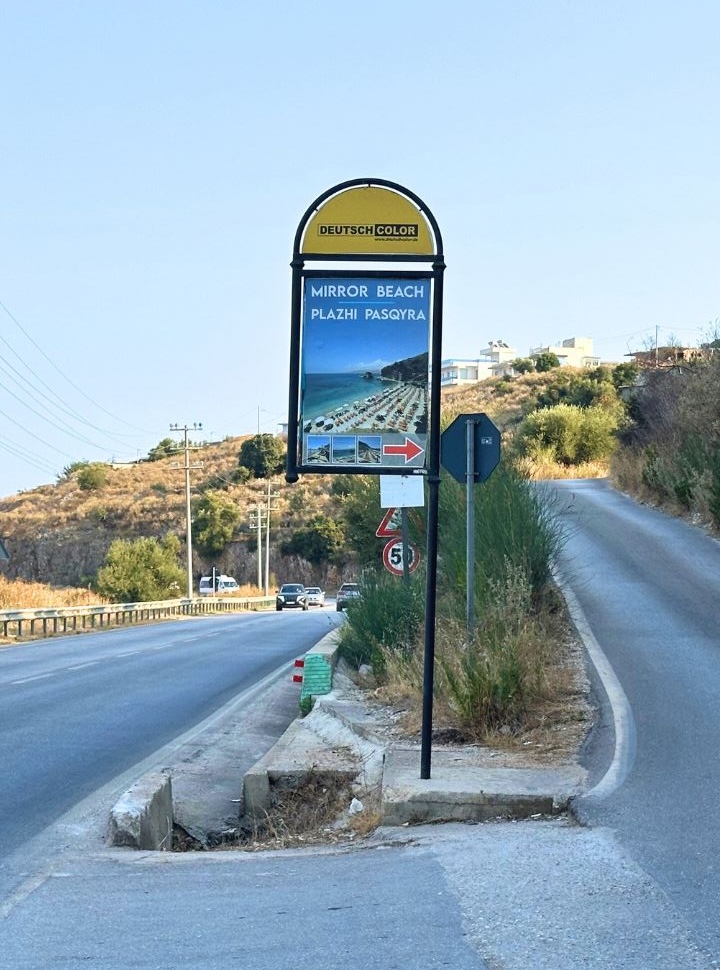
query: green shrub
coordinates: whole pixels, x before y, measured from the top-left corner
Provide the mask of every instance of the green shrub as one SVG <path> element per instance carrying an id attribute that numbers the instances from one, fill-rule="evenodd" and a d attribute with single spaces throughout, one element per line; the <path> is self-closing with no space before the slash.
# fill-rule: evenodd
<path id="1" fill-rule="evenodd" d="M 148 452 L 147 460 L 151 462 L 157 461 L 172 455 L 176 455 L 180 452 L 181 447 L 175 439 L 167 437 L 162 440 Z"/>
<path id="2" fill-rule="evenodd" d="M 114 602 L 145 602 L 177 597 L 182 594 L 185 574 L 178 564 L 180 543 L 177 537 L 170 535 L 160 542 L 153 538 L 142 538 L 132 541 L 116 540 L 110 545 L 105 564 L 97 573 L 96 588 L 101 595 Z"/>
<path id="3" fill-rule="evenodd" d="M 348 621 L 341 629 L 339 653 L 355 670 L 363 664 L 371 665 L 376 676 L 381 675 L 385 665 L 384 656 L 386 652 L 407 657 L 416 647 L 424 618 L 425 606 L 424 577 L 419 570 L 410 576 L 410 582 L 383 572 L 365 572 L 362 581 L 362 597 L 348 605 L 346 609 Z"/>
<path id="4" fill-rule="evenodd" d="M 469 638 L 457 627 L 452 637 L 451 626 L 439 640 L 438 655 L 438 686 L 457 715 L 464 730 L 471 735 L 481 738 L 489 732 L 505 726 L 513 728 L 518 725 L 527 704 L 534 694 L 538 680 L 538 657 L 534 649 L 536 621 L 533 616 L 531 586 L 521 568 L 511 568 L 500 582 L 491 582 L 491 592 L 474 635 Z"/>
<path id="5" fill-rule="evenodd" d="M 487 481 L 474 489 L 476 613 L 485 608 L 492 582 L 502 582 L 510 570 L 521 568 L 530 583 L 534 596 L 538 598 L 550 579 L 552 564 L 561 546 L 562 540 L 554 518 L 552 499 L 542 486 L 530 482 L 519 475 L 510 464 L 502 461 Z M 444 603 L 456 602 L 455 611 L 464 611 L 466 568 L 466 533 L 465 488 L 450 477 L 444 477 L 440 489 L 440 526 L 439 545 L 441 562 L 438 577 L 439 589 Z"/>
<path id="6" fill-rule="evenodd" d="M 77 481 L 80 489 L 88 491 L 99 490 L 106 484 L 109 473 L 109 467 L 106 463 L 94 462 L 86 464 L 80 468 L 77 474 Z"/>
<path id="7" fill-rule="evenodd" d="M 283 470 L 285 465 L 286 449 L 284 444 L 281 440 L 270 434 L 260 434 L 252 437 L 242 443 L 239 454 L 239 465 L 248 469 L 255 478 L 266 478 L 276 474 Z"/>
<path id="8" fill-rule="evenodd" d="M 345 541 L 345 536 L 342 526 L 334 520 L 321 514 L 312 517 L 306 526 L 296 530 L 290 539 L 282 545 L 282 555 L 298 555 L 314 565 L 328 564 L 341 561 L 346 546 Z"/>
<path id="9" fill-rule="evenodd" d="M 314 706 L 315 700 L 311 695 L 305 695 L 300 697 L 299 704 L 299 715 L 304 718 L 310 714 Z"/>
<path id="10" fill-rule="evenodd" d="M 539 373 L 543 373 L 551 370 L 560 367 L 560 360 L 553 352 L 544 352 L 533 358 L 536 371 Z"/>
<path id="11" fill-rule="evenodd" d="M 475 631 L 469 637 L 465 622 L 466 542 L 465 488 L 448 476 L 443 476 L 440 489 L 436 653 L 438 675 L 435 684 L 435 698 L 453 711 L 465 731 L 479 738 L 501 725 L 515 726 L 539 691 L 546 652 L 542 622 L 551 578 L 551 567 L 563 541 L 549 496 L 502 461 L 488 481 L 474 489 L 475 515 Z M 410 584 L 381 572 L 364 576 L 362 599 L 350 605 L 340 636 L 340 654 L 354 667 L 370 663 L 375 676 L 417 696 L 422 692 L 425 603 L 425 577 L 413 573 Z"/>
<path id="12" fill-rule="evenodd" d="M 583 407 L 561 403 L 552 407 L 536 410 L 526 417 L 518 431 L 518 443 L 522 452 L 532 458 L 550 451 L 557 462 L 567 466 L 610 457 L 616 443 L 615 434 L 618 428 L 620 413 L 619 408 L 606 408 L 601 406 Z"/>
<path id="13" fill-rule="evenodd" d="M 212 556 L 222 552 L 230 541 L 241 518 L 241 514 L 237 503 L 219 491 L 210 491 L 193 505 L 193 535 L 197 549 L 206 556 Z"/>

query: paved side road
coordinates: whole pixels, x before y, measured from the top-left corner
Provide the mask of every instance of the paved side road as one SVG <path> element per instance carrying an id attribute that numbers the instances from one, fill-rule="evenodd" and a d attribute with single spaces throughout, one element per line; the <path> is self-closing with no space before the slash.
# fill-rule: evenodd
<path id="1" fill-rule="evenodd" d="M 0 923 L 0 947 L 4 970 L 48 968 L 108 970 L 238 970 L 365 970 L 369 967 L 404 970 L 580 970 L 707 970 L 717 965 L 694 948 L 682 921 L 659 889 L 622 853 L 607 830 L 588 830 L 561 820 L 384 828 L 361 846 L 343 849 L 249 853 L 231 852 L 176 854 L 99 849 L 64 853 L 6 902 Z"/>

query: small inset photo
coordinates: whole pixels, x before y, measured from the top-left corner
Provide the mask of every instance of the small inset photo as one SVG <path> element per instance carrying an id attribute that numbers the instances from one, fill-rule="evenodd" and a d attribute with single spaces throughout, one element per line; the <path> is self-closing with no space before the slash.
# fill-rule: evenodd
<path id="1" fill-rule="evenodd" d="M 331 440 L 329 435 L 308 435 L 306 440 L 307 444 L 307 463 L 311 464 L 315 463 L 320 464 L 329 464 L 331 455 Z"/>
<path id="2" fill-rule="evenodd" d="M 348 435 L 335 435 L 332 439 L 332 459 L 333 463 L 342 464 L 353 464 L 357 463 L 357 437 Z"/>
<path id="3" fill-rule="evenodd" d="M 365 436 L 359 436 L 357 440 L 357 460 L 358 464 L 379 464 L 382 460 L 382 436 L 378 435 L 367 435 Z"/>

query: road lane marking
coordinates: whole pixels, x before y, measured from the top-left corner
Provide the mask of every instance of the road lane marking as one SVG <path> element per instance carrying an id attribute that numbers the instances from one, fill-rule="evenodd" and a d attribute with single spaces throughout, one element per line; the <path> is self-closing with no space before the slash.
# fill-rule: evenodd
<path id="1" fill-rule="evenodd" d="M 614 724 L 615 746 L 612 762 L 603 776 L 593 788 L 583 793 L 582 798 L 604 799 L 615 792 L 622 786 L 634 763 L 636 752 L 636 728 L 631 706 L 619 680 L 605 654 L 593 633 L 577 598 L 558 569 L 555 575 L 565 598 L 571 618 L 602 684 L 610 705 Z"/>
<path id="2" fill-rule="evenodd" d="M 49 879 L 50 873 L 46 870 L 29 877 L 4 899 L 0 904 L 0 919 L 6 920 L 14 909 L 45 883 Z"/>
<path id="3" fill-rule="evenodd" d="M 66 670 L 71 671 L 79 670 L 88 667 L 96 665 L 100 662 L 98 661 L 90 661 L 79 664 L 67 667 Z"/>
<path id="4" fill-rule="evenodd" d="M 54 675 L 55 671 L 37 675 L 25 678 L 12 681 L 12 685 L 20 685 L 32 682 L 50 677 Z"/>

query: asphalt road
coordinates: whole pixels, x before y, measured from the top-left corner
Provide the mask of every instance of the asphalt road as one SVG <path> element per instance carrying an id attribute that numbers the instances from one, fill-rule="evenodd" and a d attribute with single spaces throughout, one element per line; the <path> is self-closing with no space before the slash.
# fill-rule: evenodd
<path id="1" fill-rule="evenodd" d="M 74 805 L 213 713 L 229 700 L 307 650 L 340 621 L 333 611 L 302 612 L 298 611 L 200 618 L 34 642 L 0 649 L 0 862 Z"/>
<path id="2" fill-rule="evenodd" d="M 720 964 L 720 815 L 718 808 L 720 777 L 720 543 L 679 520 L 633 502 L 599 481 L 553 482 L 568 540 L 561 560 L 564 577 L 582 607 L 593 634 L 608 659 L 628 700 L 630 714 L 623 730 L 626 756 L 612 787 L 579 802 L 578 813 L 585 822 L 612 827 L 621 844 L 666 893 L 691 928 L 694 940 Z"/>
<path id="3" fill-rule="evenodd" d="M 597 481 L 553 484 L 569 534 L 563 560 L 565 580 L 590 621 L 592 635 L 610 660 L 618 681 L 620 760 L 602 745 L 613 727 L 595 733 L 599 742 L 588 752 L 598 785 L 576 808 L 584 826 L 563 820 L 382 830 L 361 846 L 274 853 L 138 853 L 106 849 L 99 831 L 87 828 L 24 865 L 13 891 L 0 896 L 0 953 L 9 970 L 47 967 L 157 970 L 250 968 L 257 970 L 388 968 L 486 970 L 703 970 L 720 967 L 716 879 L 719 718 L 712 706 L 720 688 L 720 545 L 678 521 L 635 505 Z M 79 794 L 77 783 L 92 790 L 178 734 L 248 683 L 304 650 L 294 636 L 316 640 L 341 618 L 325 611 L 248 617 L 208 620 L 77 638 L 0 652 L 0 768 L 4 782 L 28 760 L 37 762 L 40 799 L 51 788 L 43 773 L 52 768 L 54 784 L 63 787 L 61 764 L 78 775 L 49 814 L 54 818 Z M 5 852 L 5 822 L 20 843 L 47 820 L 13 829 L 2 788 L 0 844 Z M 135 739 L 124 759 L 114 761 L 130 733 Z M 16 694 L 26 700 L 12 711 L 5 703 Z M 10 799 L 22 797 L 22 785 L 14 787 Z M 249 656 L 254 675 L 239 662 Z M 84 760 L 96 765 L 85 778 Z"/>

